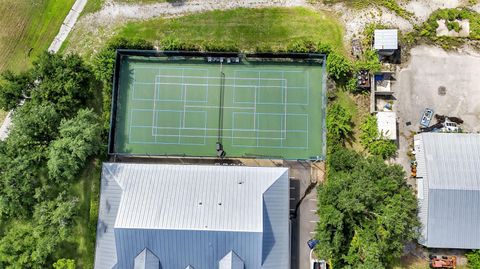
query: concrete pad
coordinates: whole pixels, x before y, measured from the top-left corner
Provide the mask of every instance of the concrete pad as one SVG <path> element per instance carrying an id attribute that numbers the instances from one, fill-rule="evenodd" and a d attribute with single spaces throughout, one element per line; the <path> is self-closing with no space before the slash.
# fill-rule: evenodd
<path id="1" fill-rule="evenodd" d="M 466 121 L 461 127 L 466 132 L 480 132 L 480 54 L 447 52 L 439 48 L 426 46 L 422 46 L 411 49 L 411 59 L 408 67 L 402 70 L 397 77 L 397 83 L 393 84 L 394 96 L 397 100 L 393 110 L 397 112 L 399 128 L 399 156 L 396 161 L 403 165 L 405 169 L 409 171 L 409 161 L 406 155 L 411 141 L 412 132 L 418 132 L 421 115 L 425 108 L 432 108 L 435 114 L 458 117 Z M 438 89 L 442 86 L 446 88 L 445 95 L 440 94 Z M 433 118 L 432 124 L 436 122 Z M 412 123 L 407 126 L 407 122 Z"/>

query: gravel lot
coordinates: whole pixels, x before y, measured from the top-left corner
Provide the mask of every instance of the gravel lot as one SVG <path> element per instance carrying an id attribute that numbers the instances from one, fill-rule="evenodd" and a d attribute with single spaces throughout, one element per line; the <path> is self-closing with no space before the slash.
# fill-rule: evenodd
<path id="1" fill-rule="evenodd" d="M 433 109 L 436 114 L 459 117 L 465 121 L 462 127 L 465 132 L 480 132 L 480 55 L 470 52 L 459 53 L 447 52 L 439 48 L 434 47 L 420 46 L 411 50 L 410 64 L 397 75 L 397 81 L 393 85 L 394 95 L 396 99 L 394 108 L 397 112 L 399 131 L 399 156 L 396 161 L 409 170 L 409 162 L 406 154 L 411 140 L 412 132 L 418 132 L 420 117 L 426 107 Z M 439 88 L 442 86 L 446 88 L 446 95 L 439 94 Z M 408 127 L 406 122 L 412 122 Z M 432 124 L 436 122 L 433 118 Z"/>

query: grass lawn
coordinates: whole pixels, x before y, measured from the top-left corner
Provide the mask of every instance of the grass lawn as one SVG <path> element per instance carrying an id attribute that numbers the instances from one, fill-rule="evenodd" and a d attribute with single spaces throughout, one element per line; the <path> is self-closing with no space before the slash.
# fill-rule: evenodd
<path id="1" fill-rule="evenodd" d="M 105 1 L 106 0 L 87 0 L 87 4 L 86 4 L 82 13 L 82 15 L 88 14 L 89 13 L 93 13 L 101 9 Z"/>
<path id="2" fill-rule="evenodd" d="M 88 0 L 86 5 L 82 14 L 86 14 L 95 12 L 101 9 L 105 1 L 106 0 Z M 137 4 L 149 4 L 165 2 L 181 2 L 178 0 L 115 0 L 113 1 L 118 3 Z"/>
<path id="3" fill-rule="evenodd" d="M 29 67 L 32 61 L 38 54 L 47 49 L 58 32 L 63 21 L 69 11 L 75 0 L 0 0 L 0 33 L 0 71 L 7 69 L 11 69 L 16 71 L 23 70 Z"/>
<path id="4" fill-rule="evenodd" d="M 278 50 L 284 49 L 289 42 L 300 39 L 305 39 L 329 44 L 336 48 L 342 48 L 343 29 L 339 22 L 332 16 L 324 12 L 317 12 L 313 10 L 304 8 L 272 8 L 254 9 L 240 8 L 226 11 L 213 11 L 171 19 L 164 19 L 160 18 L 146 21 L 129 23 L 119 31 L 119 35 L 130 38 L 140 38 L 156 42 L 166 38 L 173 38 L 183 43 L 190 44 L 201 44 L 205 41 L 215 44 L 231 44 L 244 51 L 252 51 L 259 47 L 268 47 Z"/>
<path id="5" fill-rule="evenodd" d="M 159 18 L 113 26 L 98 27 L 94 29 L 88 29 L 89 25 L 81 25 L 74 30 L 62 47 L 63 52 L 75 52 L 90 57 L 104 45 L 106 41 L 114 35 L 130 38 L 142 38 L 158 44 L 165 39 L 173 39 L 184 44 L 199 46 L 206 43 L 217 45 L 231 45 L 243 51 L 252 51 L 258 48 L 270 48 L 274 50 L 285 50 L 288 44 L 298 40 L 306 40 L 330 44 L 333 48 L 343 51 L 343 27 L 335 17 L 326 12 L 317 12 L 311 9 L 303 8 L 264 8 L 254 9 L 241 8 L 225 11 L 212 11 L 168 19 Z"/>
<path id="6" fill-rule="evenodd" d="M 360 127 L 370 113 L 369 112 L 369 104 L 370 100 L 368 95 L 359 94 L 355 95 L 345 91 L 337 91 L 335 102 L 337 102 L 349 112 L 351 113 L 354 126 L 353 127 L 353 139 L 349 143 L 349 147 L 359 152 L 365 151 L 363 147 L 360 143 L 360 134 L 361 132 Z"/>
<path id="7" fill-rule="evenodd" d="M 79 197 L 79 210 L 78 214 L 75 218 L 75 223 L 70 241 L 64 243 L 54 255 L 56 259 L 63 258 L 68 258 L 76 260 L 77 268 L 93 268 L 95 249 L 96 231 L 96 227 L 98 216 L 98 207 L 100 187 L 101 169 L 101 161 L 96 159 L 89 162 L 84 169 L 77 182 L 71 190 L 75 196 Z"/>
<path id="8" fill-rule="evenodd" d="M 6 117 L 8 112 L 6 112 L 0 109 L 0 127 Z"/>

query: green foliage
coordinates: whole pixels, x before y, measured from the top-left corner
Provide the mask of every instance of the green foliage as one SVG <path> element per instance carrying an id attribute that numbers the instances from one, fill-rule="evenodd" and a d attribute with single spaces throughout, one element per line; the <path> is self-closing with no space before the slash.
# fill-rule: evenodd
<path id="1" fill-rule="evenodd" d="M 371 72 L 372 73 L 379 72 L 381 69 L 381 64 L 378 56 L 375 50 L 371 49 L 367 49 L 364 53 L 359 61 L 355 62 L 355 68 L 357 71 L 362 70 L 367 70 Z"/>
<path id="2" fill-rule="evenodd" d="M 377 119 L 373 116 L 369 116 L 361 126 L 360 142 L 371 154 L 382 157 L 383 159 L 387 159 L 392 157 L 396 155 L 397 148 L 393 141 L 384 138 L 384 134 L 379 133 L 377 125 Z"/>
<path id="3" fill-rule="evenodd" d="M 56 269 L 75 269 L 76 267 L 75 260 L 69 259 L 65 259 L 63 258 L 58 260 L 53 264 L 53 268 Z"/>
<path id="4" fill-rule="evenodd" d="M 85 164 L 86 158 L 98 152 L 101 142 L 101 133 L 102 129 L 100 125 L 98 116 L 91 110 L 82 110 L 78 111 L 77 116 L 69 120 L 63 120 L 59 128 L 59 136 L 51 145 L 49 149 L 48 172 L 50 177 L 58 183 L 69 182 L 73 180 L 80 170 Z"/>
<path id="5" fill-rule="evenodd" d="M 51 104 L 34 105 L 33 103 L 28 102 L 17 110 L 13 116 L 13 126 L 8 137 L 4 143 L 3 149 L 0 153 L 0 162 L 4 162 L 0 166 L 0 196 L 2 196 L 3 204 L 0 209 L 0 215 L 4 218 L 8 216 L 27 216 L 30 209 L 36 201 L 35 195 L 36 189 L 40 187 L 41 183 L 43 166 L 42 164 L 46 159 L 46 153 L 50 142 L 56 135 L 60 117 Z"/>
<path id="6" fill-rule="evenodd" d="M 127 39 L 122 37 L 118 37 L 110 40 L 106 45 L 99 53 L 95 55 L 93 62 L 93 71 L 96 78 L 100 81 L 104 83 L 108 86 L 112 85 L 113 74 L 115 62 L 115 54 L 117 49 L 130 49 L 149 50 L 153 49 L 153 45 L 151 43 L 141 39 Z"/>
<path id="7" fill-rule="evenodd" d="M 347 139 L 351 136 L 353 128 L 352 115 L 343 107 L 339 103 L 335 103 L 329 107 L 327 111 L 326 123 L 327 131 L 327 147 L 329 151 L 334 151 L 339 147 L 344 145 Z"/>
<path id="8" fill-rule="evenodd" d="M 338 53 L 332 53 L 328 55 L 326 66 L 327 70 L 327 71 L 330 77 L 331 77 L 335 80 L 342 81 L 346 81 L 352 76 L 353 68 L 353 67 L 350 61 L 342 55 Z"/>
<path id="9" fill-rule="evenodd" d="M 35 63 L 35 68 L 18 75 L 10 74 L 4 85 L 15 86 L 22 83 L 28 87 L 22 87 L 23 105 L 16 108 L 13 114 L 13 124 L 7 139 L 0 143 L 0 268 L 46 268 L 51 266 L 53 257 L 60 245 L 70 240 L 73 219 L 78 209 L 77 198 L 68 191 L 72 183 L 89 156 L 98 152 L 101 136 L 100 120 L 91 109 L 84 109 L 92 98 L 91 84 L 94 79 L 93 74 L 77 55 L 64 56 L 45 53 Z M 77 115 L 73 120 L 70 115 Z"/>
<path id="10" fill-rule="evenodd" d="M 7 232 L 0 240 L 0 268 L 44 268 L 48 258 L 50 256 L 61 241 L 66 239 L 70 233 L 70 224 L 75 213 L 76 199 L 65 200 L 64 195 L 60 195 L 57 199 L 41 203 L 36 206 L 32 222 L 16 223 L 10 227 Z"/>
<path id="11" fill-rule="evenodd" d="M 480 268 L 480 250 L 476 249 L 478 250 L 474 250 L 471 252 L 466 254 L 466 256 L 468 260 L 468 268 L 470 268 L 475 269 Z"/>
<path id="12" fill-rule="evenodd" d="M 28 147 L 36 147 L 41 146 L 46 148 L 52 139 L 56 137 L 57 133 L 57 129 L 61 118 L 55 109 L 55 106 L 49 103 L 35 104 L 31 102 L 27 102 L 13 113 L 13 127 L 9 135 L 10 139 L 7 140 L 12 150 L 19 150 L 19 148 Z"/>
<path id="13" fill-rule="evenodd" d="M 93 72 L 97 80 L 101 81 L 103 86 L 102 97 L 103 95 L 103 116 L 105 135 L 109 127 L 113 81 L 113 77 L 115 64 L 116 52 L 117 49 L 132 49 L 149 50 L 153 49 L 153 45 L 151 43 L 141 39 L 133 39 L 129 40 L 125 38 L 115 38 L 109 41 L 104 48 L 102 48 L 98 54 L 96 54 L 93 60 Z"/>
<path id="14" fill-rule="evenodd" d="M 69 55 L 63 56 L 60 54 L 53 54 L 45 52 L 34 63 L 34 67 L 31 71 L 37 82 L 35 89 L 32 90 L 32 100 L 39 103 L 44 103 L 48 102 L 54 104 L 57 111 L 63 116 L 71 116 L 81 107 L 86 106 L 88 100 L 92 95 L 92 88 L 93 74 L 78 55 Z"/>
<path id="15" fill-rule="evenodd" d="M 29 93 L 33 86 L 32 84 L 32 80 L 28 72 L 23 72 L 17 75 L 10 71 L 5 71 L 2 75 L 1 79 L 5 82 L 0 83 L 0 108 L 6 111 L 8 111 L 16 108 L 24 97 L 29 95 Z"/>
<path id="16" fill-rule="evenodd" d="M 382 6 L 394 12 L 399 16 L 408 20 L 411 19 L 411 18 L 414 14 L 406 10 L 400 6 L 398 4 L 395 0 L 324 0 L 324 3 L 328 4 L 332 4 L 340 2 L 344 2 L 348 5 L 358 8 L 365 8 L 373 6 L 371 5 L 378 6 Z"/>
<path id="17" fill-rule="evenodd" d="M 374 155 L 379 156 L 384 159 L 388 159 L 395 156 L 397 151 L 397 147 L 395 143 L 393 141 L 385 139 L 379 139 L 375 141 L 368 147 L 369 152 Z"/>
<path id="18" fill-rule="evenodd" d="M 414 194 L 404 179 L 404 173 L 401 167 L 386 165 L 380 158 L 364 158 L 354 152 L 349 152 L 346 148 L 330 153 L 329 160 L 328 180 L 318 189 L 319 222 L 317 228 L 317 239 L 321 240 L 316 250 L 318 255 L 331 261 L 334 268 L 386 268 L 397 257 L 401 256 L 405 242 L 414 239 L 417 235 L 415 231 L 419 224 L 417 217 L 417 203 Z"/>
<path id="19" fill-rule="evenodd" d="M 34 254 L 36 243 L 36 239 L 32 232 L 34 228 L 31 224 L 26 224 L 16 223 L 0 240 L 0 267 L 8 269 L 21 268 L 40 268 L 45 261 L 38 258 L 38 256 Z"/>
<path id="20" fill-rule="evenodd" d="M 427 37 L 434 42 L 440 44 L 444 46 L 457 46 L 462 42 L 461 38 L 447 37 L 436 37 L 436 30 L 439 26 L 437 20 L 446 20 L 446 25 L 449 30 L 454 30 L 458 33 L 461 29 L 460 24 L 455 20 L 463 20 L 468 19 L 470 26 L 470 34 L 468 38 L 472 40 L 480 40 L 480 14 L 468 8 L 464 7 L 463 8 L 441 9 L 435 11 L 431 14 L 426 22 L 422 26 L 419 30 L 419 35 Z"/>
<path id="21" fill-rule="evenodd" d="M 317 51 L 324 51 L 317 45 L 328 46 L 342 51 L 343 45 L 343 29 L 338 20 L 327 13 L 315 11 L 312 9 L 296 7 L 298 8 L 240 8 L 228 10 L 216 10 L 169 19 L 157 18 L 140 22 L 133 22 L 129 23 L 119 31 L 118 36 L 129 38 L 142 38 L 159 45 L 162 50 L 198 50 L 262 52 L 311 51 L 316 47 Z"/>

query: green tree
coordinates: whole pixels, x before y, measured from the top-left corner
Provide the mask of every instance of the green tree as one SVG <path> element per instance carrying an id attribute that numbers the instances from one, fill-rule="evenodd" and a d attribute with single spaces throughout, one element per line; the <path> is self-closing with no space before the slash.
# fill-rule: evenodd
<path id="1" fill-rule="evenodd" d="M 63 258 L 58 260 L 53 264 L 53 268 L 56 269 L 75 269 L 76 267 L 75 260 L 71 259 L 67 259 Z"/>
<path id="2" fill-rule="evenodd" d="M 21 73 L 17 75 L 10 71 L 5 71 L 2 75 L 0 81 L 3 80 L 0 84 L 0 108 L 7 111 L 15 109 L 24 98 L 25 96 L 29 96 L 30 91 L 33 87 L 33 81 L 29 71 Z"/>
<path id="3" fill-rule="evenodd" d="M 57 183 L 69 182 L 73 180 L 85 163 L 88 157 L 98 152 L 101 142 L 101 130 L 100 121 L 98 117 L 92 110 L 86 109 L 78 110 L 77 116 L 69 120 L 63 120 L 59 128 L 59 138 L 53 141 L 49 149 L 48 170 L 49 176 Z"/>
<path id="4" fill-rule="evenodd" d="M 32 232 L 33 226 L 28 223 L 16 223 L 0 238 L 0 268 L 12 269 L 23 268 L 42 268 L 42 264 L 46 261 L 32 257 L 35 250 L 36 240 Z"/>
<path id="5" fill-rule="evenodd" d="M 92 84 L 94 77 L 90 69 L 84 62 L 81 57 L 75 54 L 71 54 L 64 56 L 60 54 L 54 54 L 45 52 L 34 62 L 34 66 L 32 72 L 37 82 L 35 89 L 32 90 L 32 100 L 38 103 L 52 103 L 57 111 L 63 116 L 70 117 L 80 108 L 86 106 L 87 102 L 92 96 Z"/>
<path id="6" fill-rule="evenodd" d="M 331 260 L 335 268 L 385 268 L 396 258 L 401 256 L 405 243 L 417 237 L 416 231 L 419 224 L 417 217 L 417 201 L 412 191 L 404 179 L 404 173 L 401 167 L 386 165 L 381 159 L 373 157 L 364 158 L 355 153 L 349 153 L 344 150 L 331 153 L 329 163 L 336 161 L 346 160 L 348 165 L 332 165 L 329 170 L 328 179 L 318 190 L 319 222 L 317 228 L 317 237 L 320 241 L 317 251 L 319 256 Z"/>
<path id="7" fill-rule="evenodd" d="M 45 268 L 48 261 L 58 245 L 61 241 L 66 240 L 71 232 L 71 224 L 77 209 L 77 198 L 71 198 L 67 199 L 66 193 L 62 193 L 54 200 L 43 202 L 35 206 L 33 217 L 31 222 L 24 221 L 11 225 L 0 241 L 0 268 Z"/>
<path id="8" fill-rule="evenodd" d="M 39 145 L 46 146 L 57 136 L 58 127 L 60 123 L 61 117 L 56 111 L 54 105 L 48 103 L 36 104 L 27 101 L 24 105 L 16 110 L 12 122 L 12 129 L 9 135 L 9 137 L 17 138 L 21 140 L 20 136 L 29 141 L 21 141 L 26 144 L 34 143 Z M 12 144 L 20 145 L 16 139 L 8 140 L 10 147 L 16 147 Z"/>

